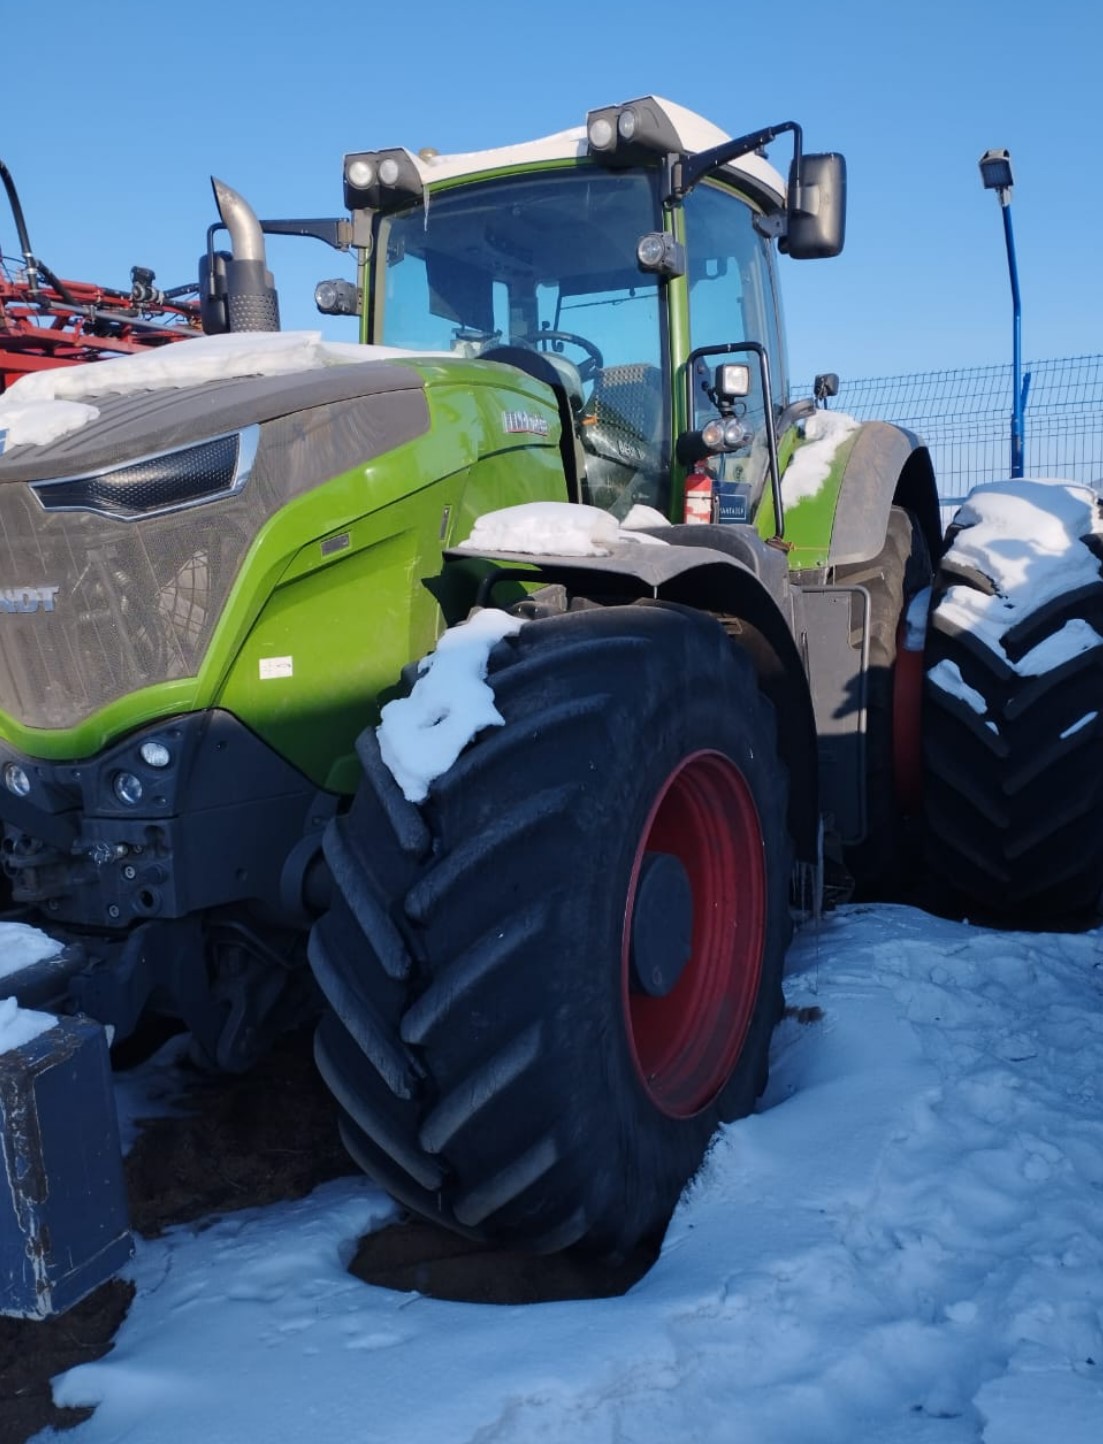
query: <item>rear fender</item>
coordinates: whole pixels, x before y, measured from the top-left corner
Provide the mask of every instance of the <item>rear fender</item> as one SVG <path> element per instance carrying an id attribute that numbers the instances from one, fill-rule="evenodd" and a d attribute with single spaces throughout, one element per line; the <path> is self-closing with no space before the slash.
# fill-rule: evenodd
<path id="1" fill-rule="evenodd" d="M 941 554 L 941 526 L 936 484 L 930 454 L 921 439 L 905 428 L 873 421 L 862 426 L 843 472 L 832 527 L 828 562 L 831 566 L 863 562 L 879 554 L 885 543 L 891 506 L 899 505 L 916 515 L 932 556 Z"/>
<path id="2" fill-rule="evenodd" d="M 866 422 L 837 449 L 829 472 L 816 492 L 785 508 L 785 531 L 790 568 L 800 572 L 867 561 L 880 552 L 886 539 L 889 513 L 893 504 L 904 507 L 916 516 L 933 557 L 941 554 L 941 527 L 937 491 L 929 452 L 919 437 L 904 428 L 881 422 Z"/>

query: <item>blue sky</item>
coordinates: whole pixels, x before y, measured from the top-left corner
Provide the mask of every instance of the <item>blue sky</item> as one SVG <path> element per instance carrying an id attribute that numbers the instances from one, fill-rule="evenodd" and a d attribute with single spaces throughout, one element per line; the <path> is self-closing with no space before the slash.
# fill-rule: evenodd
<path id="1" fill-rule="evenodd" d="M 339 214 L 343 152 L 389 145 L 465 150 L 528 139 L 581 122 L 588 109 L 653 91 L 699 111 L 732 133 L 791 118 L 804 125 L 806 149 L 844 151 L 850 171 L 847 250 L 832 262 L 781 262 L 793 375 L 829 369 L 854 377 L 1004 361 L 1010 354 L 1010 297 L 997 201 L 981 189 L 976 160 L 991 145 L 1011 148 L 1016 177 L 1013 211 L 1024 305 L 1023 342 L 1027 360 L 1103 350 L 1103 195 L 1097 173 L 1103 9 L 1095 0 L 931 0 L 915 5 L 871 0 L 693 7 L 650 1 L 552 5 L 496 0 L 345 5 L 213 0 L 40 0 L 31 13 L 15 0 L 0 0 L 4 69 L 0 154 L 17 180 L 35 251 L 60 276 L 126 287 L 132 263 L 151 265 L 163 286 L 191 278 L 214 210 L 208 179 L 212 171 L 240 190 L 263 216 Z M 271 247 L 285 325 L 320 326 L 348 338 L 340 323 L 323 323 L 311 304 L 314 280 L 342 272 L 342 260 L 314 241 L 283 241 Z M 0 237 L 5 253 L 18 254 L 13 226 L 0 204 Z M 789 152 L 779 144 L 772 157 L 783 169 Z"/>

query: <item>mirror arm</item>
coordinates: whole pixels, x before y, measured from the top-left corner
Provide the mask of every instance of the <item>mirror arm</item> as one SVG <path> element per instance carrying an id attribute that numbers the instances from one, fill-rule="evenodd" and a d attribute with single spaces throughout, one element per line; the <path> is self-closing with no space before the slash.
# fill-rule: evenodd
<path id="1" fill-rule="evenodd" d="M 352 223 L 344 218 L 309 218 L 307 219 L 263 220 L 259 223 L 264 234 L 277 234 L 315 238 L 337 250 L 348 250 L 352 241 Z"/>
<path id="2" fill-rule="evenodd" d="M 671 165 L 668 202 L 677 204 L 705 176 L 725 164 L 759 150 L 784 132 L 792 132 L 794 139 L 794 172 L 799 178 L 803 139 L 801 126 L 797 122 L 786 121 L 725 142 L 689 157 L 679 158 Z M 799 195 L 792 198 L 790 203 L 798 209 Z"/>

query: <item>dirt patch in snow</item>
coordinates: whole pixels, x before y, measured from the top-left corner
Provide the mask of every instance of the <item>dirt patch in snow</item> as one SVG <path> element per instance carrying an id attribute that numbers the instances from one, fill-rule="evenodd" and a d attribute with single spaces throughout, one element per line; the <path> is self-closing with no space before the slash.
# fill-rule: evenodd
<path id="1" fill-rule="evenodd" d="M 338 1140 L 331 1101 L 313 1067 L 309 1033 L 287 1039 L 262 1064 L 243 1077 L 214 1076 L 180 1068 L 179 1115 L 146 1120 L 125 1164 L 132 1228 L 146 1236 L 156 1236 L 169 1226 L 228 1211 L 302 1196 L 326 1180 L 357 1171 Z M 0 1318 L 0 1444 L 21 1444 L 42 1428 L 69 1429 L 88 1417 L 91 1410 L 55 1408 L 48 1383 L 55 1374 L 106 1354 L 134 1296 L 132 1285 L 114 1279 L 60 1318 L 39 1322 Z"/>
<path id="2" fill-rule="evenodd" d="M 57 1408 L 53 1404 L 49 1380 L 55 1375 L 104 1354 L 128 1310 L 135 1289 L 132 1284 L 114 1279 L 62 1316 L 38 1323 L 0 1318 L 0 1444 L 20 1444 L 48 1425 L 60 1430 L 73 1427 L 92 1415 L 91 1408 Z"/>
<path id="3" fill-rule="evenodd" d="M 310 1032 L 284 1040 L 268 1059 L 244 1077 L 212 1076 L 181 1067 L 177 1115 L 146 1120 L 126 1162 L 131 1223 L 136 1232 L 153 1238 L 169 1227 L 227 1212 L 303 1196 L 325 1181 L 357 1172 L 338 1139 L 333 1102 L 314 1069 Z M 658 1242 L 615 1264 L 568 1254 L 539 1258 L 469 1242 L 424 1221 L 401 1222 L 363 1238 L 349 1271 L 372 1285 L 459 1301 L 511 1304 L 622 1294 L 649 1269 L 658 1253 Z M 133 1297 L 133 1285 L 114 1279 L 60 1318 L 39 1322 L 0 1318 L 0 1444 L 22 1444 L 43 1428 L 70 1429 L 88 1417 L 92 1410 L 55 1408 L 49 1386 L 52 1376 L 108 1353 Z"/>
<path id="4" fill-rule="evenodd" d="M 375 1286 L 460 1302 L 511 1305 L 621 1296 L 647 1272 L 658 1256 L 661 1238 L 638 1248 L 623 1260 L 601 1260 L 569 1251 L 545 1257 L 470 1242 L 426 1221 L 413 1219 L 364 1236 L 348 1271 Z"/>

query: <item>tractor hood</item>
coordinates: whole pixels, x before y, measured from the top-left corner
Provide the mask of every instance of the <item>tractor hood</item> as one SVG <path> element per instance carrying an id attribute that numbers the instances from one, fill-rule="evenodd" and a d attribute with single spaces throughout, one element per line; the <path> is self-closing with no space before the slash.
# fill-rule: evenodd
<path id="1" fill-rule="evenodd" d="M 380 435 L 381 450 L 408 438 L 409 406 L 425 415 L 422 378 L 413 368 L 374 361 L 281 374 L 208 381 L 198 385 L 117 395 L 104 392 L 95 396 L 95 417 L 59 438 L 40 445 L 21 445 L 0 455 L 0 483 L 45 481 L 130 464 L 136 460 L 295 413 L 348 401 L 392 393 L 412 393 L 405 404 L 378 410 L 378 422 L 386 431 L 388 420 L 394 425 L 395 441 Z M 94 363 L 97 381 L 115 363 Z"/>
<path id="2" fill-rule="evenodd" d="M 262 527 L 293 499 L 428 432 L 430 411 L 422 378 L 413 367 L 372 361 L 96 398 L 92 416 L 75 430 L 43 445 L 20 445 L 0 457 L 0 533 L 5 561 L 0 568 L 0 710 L 27 728 L 71 728 L 111 702 L 140 689 L 196 675 L 245 557 Z M 117 363 L 103 362 L 77 369 L 96 373 L 99 387 Z"/>

